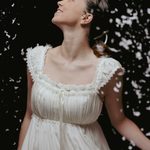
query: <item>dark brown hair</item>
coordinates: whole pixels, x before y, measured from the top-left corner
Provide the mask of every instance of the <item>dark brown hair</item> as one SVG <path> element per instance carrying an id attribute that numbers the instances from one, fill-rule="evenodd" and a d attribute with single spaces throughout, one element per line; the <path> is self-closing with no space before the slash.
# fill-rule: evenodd
<path id="1" fill-rule="evenodd" d="M 104 21 L 105 16 L 104 16 L 108 10 L 109 6 L 108 5 L 108 0 L 87 0 L 87 11 L 93 15 L 93 19 L 91 23 L 90 29 L 90 33 L 89 35 L 90 39 L 89 41 L 95 55 L 99 57 L 103 55 L 109 55 L 110 53 L 110 51 L 107 45 L 103 42 L 101 38 L 104 37 L 102 36 L 108 33 L 104 31 L 101 34 L 97 35 L 95 36 L 97 37 L 93 37 L 93 30 L 95 30 L 96 26 L 97 23 L 101 23 L 101 21 Z"/>

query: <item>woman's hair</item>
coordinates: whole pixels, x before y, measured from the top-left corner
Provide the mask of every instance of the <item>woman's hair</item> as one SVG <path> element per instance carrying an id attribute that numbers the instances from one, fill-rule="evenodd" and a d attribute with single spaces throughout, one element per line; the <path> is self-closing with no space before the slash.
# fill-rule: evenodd
<path id="1" fill-rule="evenodd" d="M 107 47 L 106 43 L 102 42 L 101 38 L 104 36 L 102 35 L 106 36 L 107 32 L 103 31 L 103 33 L 99 33 L 99 31 L 95 31 L 97 27 L 98 28 L 102 28 L 100 27 L 104 28 L 101 26 L 105 26 L 105 21 L 107 21 L 105 14 L 107 13 L 108 9 L 108 0 L 87 0 L 87 11 L 93 15 L 93 19 L 91 23 L 90 29 L 90 33 L 89 36 L 91 40 L 89 41 L 95 55 L 99 57 L 103 55 L 109 55 L 110 52 L 108 46 Z"/>
<path id="2" fill-rule="evenodd" d="M 88 12 L 94 13 L 95 10 L 95 12 L 98 11 L 107 11 L 108 9 L 108 0 L 87 0 L 87 8 Z M 100 10 L 97 10 L 98 9 Z"/>

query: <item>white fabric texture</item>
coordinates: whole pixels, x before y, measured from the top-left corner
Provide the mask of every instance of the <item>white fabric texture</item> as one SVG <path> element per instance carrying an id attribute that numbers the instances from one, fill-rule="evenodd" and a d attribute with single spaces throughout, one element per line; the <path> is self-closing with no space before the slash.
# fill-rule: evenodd
<path id="1" fill-rule="evenodd" d="M 28 70 L 30 71 L 32 78 L 34 82 L 32 87 L 31 100 L 31 106 L 33 115 L 22 146 L 22 150 L 110 150 L 101 128 L 97 120 L 100 114 L 102 109 L 103 103 L 98 94 L 101 87 L 107 84 L 118 69 L 124 70 L 121 65 L 118 61 L 112 58 L 104 56 L 99 58 L 96 70 L 96 74 L 91 83 L 85 85 L 81 84 L 63 84 L 54 80 L 50 79 L 47 75 L 43 73 L 43 69 L 45 57 L 48 50 L 50 46 L 37 46 L 34 48 L 28 48 L 26 53 L 27 63 Z"/>

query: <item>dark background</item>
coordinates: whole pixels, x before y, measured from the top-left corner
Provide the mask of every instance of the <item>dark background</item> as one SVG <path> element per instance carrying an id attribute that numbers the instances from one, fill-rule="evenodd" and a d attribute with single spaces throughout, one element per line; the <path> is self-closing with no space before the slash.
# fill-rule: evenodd
<path id="1" fill-rule="evenodd" d="M 0 6 L 0 80 L 0 135 L 1 139 L 0 143 L 0 147 L 4 147 L 5 150 L 16 150 L 20 127 L 23 117 L 25 111 L 26 103 L 27 82 L 26 79 L 26 48 L 36 46 L 37 44 L 42 45 L 51 44 L 52 46 L 56 46 L 60 44 L 62 40 L 62 34 L 58 28 L 51 24 L 51 19 L 56 9 L 56 1 L 48 0 L 43 1 L 41 0 L 32 0 L 28 1 L 22 0 L 5 0 Z M 150 114 L 150 33 L 150 7 L 147 0 L 110 0 L 110 10 L 108 23 L 104 23 L 107 20 L 98 20 L 98 23 L 104 22 L 98 31 L 94 30 L 99 33 L 103 30 L 109 29 L 109 37 L 108 44 L 112 52 L 112 57 L 117 58 L 126 70 L 124 77 L 123 102 L 126 115 L 135 122 L 146 136 L 150 139 L 150 120 L 149 122 Z M 117 132 L 111 125 L 105 109 L 104 107 L 102 114 L 99 119 L 109 144 L 112 150 L 137 150 L 138 148 L 134 146 Z"/>

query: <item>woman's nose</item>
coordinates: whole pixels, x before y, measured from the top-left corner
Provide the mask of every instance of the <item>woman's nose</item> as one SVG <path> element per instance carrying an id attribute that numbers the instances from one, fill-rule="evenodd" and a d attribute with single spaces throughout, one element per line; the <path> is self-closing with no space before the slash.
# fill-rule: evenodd
<path id="1" fill-rule="evenodd" d="M 57 3 L 58 6 L 62 6 L 62 1 L 64 0 L 59 0 Z"/>

